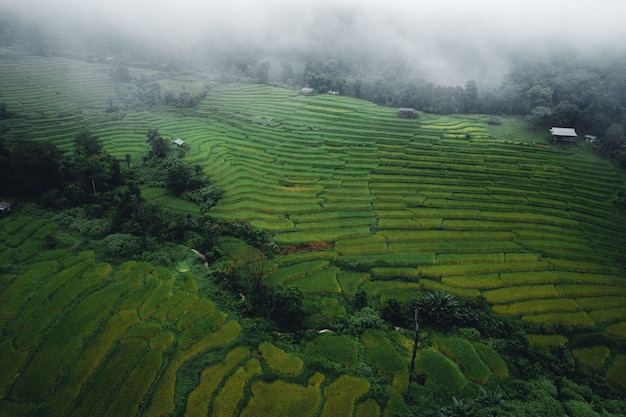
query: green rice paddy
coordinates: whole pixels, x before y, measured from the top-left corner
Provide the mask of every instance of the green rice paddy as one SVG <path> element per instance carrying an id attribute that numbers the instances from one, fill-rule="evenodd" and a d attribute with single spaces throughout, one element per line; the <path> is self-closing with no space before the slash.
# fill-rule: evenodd
<path id="1" fill-rule="evenodd" d="M 619 172 L 605 160 L 579 150 L 548 146 L 535 134 L 492 128 L 478 118 L 448 117 L 420 114 L 419 119 L 397 119 L 394 110 L 347 97 L 324 95 L 303 97 L 295 91 L 260 85 L 226 85 L 213 88 L 197 108 L 180 113 L 166 107 L 147 111 L 128 111 L 118 118 L 105 113 L 109 97 L 118 97 L 107 65 L 56 58 L 30 58 L 0 62 L 0 100 L 20 116 L 0 122 L 6 137 L 47 140 L 68 151 L 76 134 L 88 127 L 113 155 L 138 163 L 147 149 L 145 134 L 154 127 L 167 139 L 183 138 L 189 146 L 187 161 L 198 163 L 225 195 L 209 214 L 219 219 L 248 221 L 273 233 L 275 242 L 283 246 L 324 243 L 324 251 L 276 257 L 276 269 L 265 278 L 268 286 L 296 286 L 308 297 L 352 297 L 361 289 L 373 300 L 396 299 L 405 304 L 422 289 L 443 289 L 468 298 L 484 297 L 497 313 L 521 317 L 540 333 L 528 337 L 532 346 L 566 345 L 567 337 L 540 331 L 561 324 L 593 328 L 611 337 L 626 339 L 626 281 L 622 267 L 626 252 L 626 221 L 610 202 L 625 185 Z M 193 276 L 133 261 L 114 269 L 88 252 L 68 258 L 64 251 L 45 251 L 42 238 L 57 227 L 25 216 L 12 216 L 0 221 L 0 265 L 26 265 L 18 274 L 0 274 L 0 325 L 4 334 L 0 346 L 0 410 L 23 416 L 34 410 L 59 415 L 330 415 L 338 409 L 355 416 L 390 414 L 408 381 L 406 354 L 383 334 L 368 332 L 361 338 L 323 335 L 306 347 L 305 354 L 316 355 L 342 369 L 352 367 L 361 356 L 376 373 L 387 379 L 388 402 L 377 404 L 365 380 L 346 376 L 313 374 L 292 354 L 264 344 L 259 355 L 239 343 L 242 327 L 200 294 Z M 445 339 L 436 350 L 420 350 L 416 363 L 417 374 L 428 375 L 426 390 L 455 395 L 469 383 L 507 375 L 506 367 L 489 347 Z M 600 348 L 576 353 L 598 368 L 609 362 L 608 375 L 623 386 L 624 357 Z M 168 195 L 161 189 L 143 189 L 144 195 L 172 208 L 194 214 L 199 208 Z M 191 387 L 181 388 L 181 376 L 192 362 L 200 369 Z M 269 372 L 288 378 L 307 374 L 308 380 L 269 380 L 261 374 Z M 342 315 L 337 305 L 327 305 L 327 315 Z M 159 84 L 170 85 L 167 74 L 156 74 Z"/>

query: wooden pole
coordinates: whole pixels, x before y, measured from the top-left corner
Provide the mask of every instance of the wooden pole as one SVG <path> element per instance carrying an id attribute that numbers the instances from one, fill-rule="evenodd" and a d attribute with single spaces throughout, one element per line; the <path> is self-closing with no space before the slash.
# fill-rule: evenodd
<path id="1" fill-rule="evenodd" d="M 415 307 L 414 312 L 415 328 L 414 343 L 411 362 L 409 374 L 408 388 L 407 393 L 407 403 L 410 402 L 412 377 L 414 370 L 414 363 L 416 358 L 417 348 L 418 348 L 419 330 L 418 311 Z"/>

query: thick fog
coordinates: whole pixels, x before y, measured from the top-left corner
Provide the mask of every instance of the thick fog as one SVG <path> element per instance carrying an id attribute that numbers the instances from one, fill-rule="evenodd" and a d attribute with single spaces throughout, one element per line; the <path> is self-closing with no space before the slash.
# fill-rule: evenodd
<path id="1" fill-rule="evenodd" d="M 181 54 L 214 51 L 240 51 L 263 55 L 259 58 L 299 54 L 330 58 L 359 57 L 378 62 L 402 60 L 426 78 L 441 84 L 461 84 L 470 79 L 499 82 L 512 56 L 523 57 L 558 53 L 621 54 L 625 51 L 626 25 L 622 22 L 626 6 L 622 0 L 534 0 L 514 1 L 480 0 L 387 0 L 232 0 L 0 0 L 0 5 L 17 10 L 33 22 L 49 21 L 59 27 L 74 28 L 74 36 L 93 36 L 97 33 L 106 33 L 152 43 L 160 48 Z"/>

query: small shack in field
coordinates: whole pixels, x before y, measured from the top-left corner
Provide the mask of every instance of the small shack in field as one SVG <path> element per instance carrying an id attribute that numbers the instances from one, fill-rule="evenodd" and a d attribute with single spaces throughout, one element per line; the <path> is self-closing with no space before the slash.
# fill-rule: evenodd
<path id="1" fill-rule="evenodd" d="M 181 147 L 185 145 L 185 143 L 183 139 L 177 138 L 172 143 L 179 147 Z"/>
<path id="2" fill-rule="evenodd" d="M 0 201 L 0 217 L 2 217 L 8 214 L 11 210 L 11 203 L 4 201 Z"/>
<path id="3" fill-rule="evenodd" d="M 418 114 L 416 110 L 412 108 L 403 107 L 398 109 L 398 117 L 403 118 L 408 118 L 412 119 L 417 118 Z"/>
<path id="4" fill-rule="evenodd" d="M 597 137 L 598 136 L 590 135 L 585 135 L 585 141 L 589 143 L 594 143 L 596 141 Z"/>
<path id="5" fill-rule="evenodd" d="M 549 130 L 552 136 L 554 143 L 573 143 L 578 135 L 577 134 L 574 128 L 553 127 Z"/>
<path id="6" fill-rule="evenodd" d="M 314 95 L 314 90 L 313 88 L 305 87 L 300 90 L 300 93 L 305 96 L 310 96 Z"/>

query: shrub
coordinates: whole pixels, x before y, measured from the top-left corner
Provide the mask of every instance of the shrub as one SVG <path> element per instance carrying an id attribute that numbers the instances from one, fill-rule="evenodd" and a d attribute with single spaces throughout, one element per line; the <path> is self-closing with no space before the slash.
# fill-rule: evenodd
<path id="1" fill-rule="evenodd" d="M 127 259 L 138 255 L 143 252 L 143 246 L 141 238 L 125 233 L 115 233 L 107 236 L 98 243 L 98 248 L 105 257 L 116 259 Z"/>
<path id="2" fill-rule="evenodd" d="M 441 291 L 435 291 L 433 292 L 428 292 L 415 299 L 411 303 L 411 309 L 418 309 L 418 315 L 420 320 L 424 320 L 427 324 L 443 327 L 447 327 L 459 325 L 463 326 L 470 325 L 476 322 L 478 318 L 477 313 L 463 300 L 450 293 Z"/>

